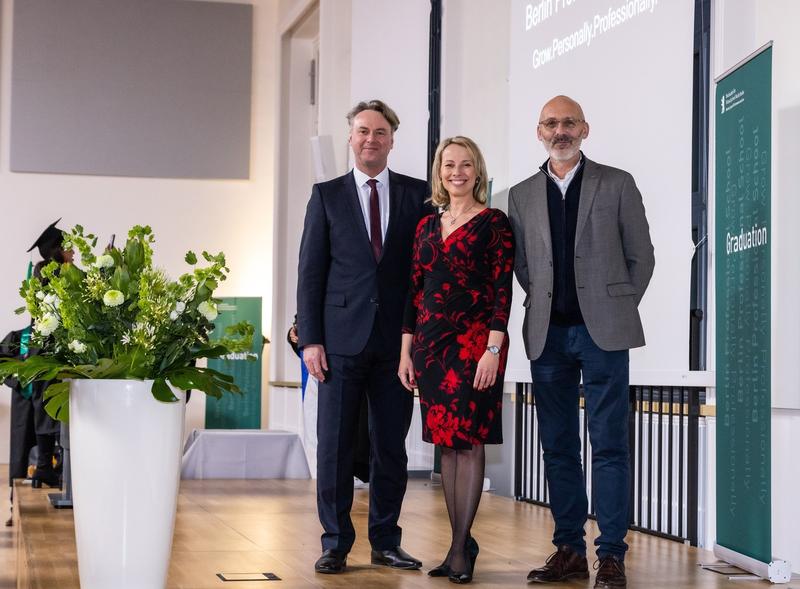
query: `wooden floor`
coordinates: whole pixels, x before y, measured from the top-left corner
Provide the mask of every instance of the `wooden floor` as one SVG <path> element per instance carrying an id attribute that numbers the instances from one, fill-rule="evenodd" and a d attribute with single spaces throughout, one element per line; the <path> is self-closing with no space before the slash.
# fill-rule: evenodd
<path id="1" fill-rule="evenodd" d="M 357 490 L 353 516 L 360 536 L 350 555 L 346 574 L 329 576 L 314 574 L 312 565 L 319 554 L 319 534 L 313 481 L 182 481 L 168 587 L 186 589 L 229 588 L 260 589 L 327 587 L 407 588 L 452 586 L 444 579 L 430 579 L 424 572 L 441 561 L 448 543 L 448 526 L 440 490 L 425 481 L 411 481 L 401 522 L 404 529 L 404 548 L 424 561 L 423 571 L 395 571 L 369 564 L 369 547 L 366 537 L 367 491 Z M 552 550 L 550 540 L 552 529 L 549 510 L 485 493 L 473 532 L 481 547 L 473 587 L 523 587 L 528 570 L 541 564 Z M 639 533 L 630 533 L 627 540 L 631 547 L 627 561 L 630 587 L 666 588 L 765 588 L 767 583 L 755 581 L 728 581 L 725 577 L 700 569 L 698 561 L 713 562 L 712 554 Z M 47 491 L 26 488 L 20 496 L 26 519 L 22 527 L 37 538 L 29 554 L 42 587 L 65 589 L 78 588 L 71 511 L 53 510 L 45 504 Z M 14 528 L 2 528 L 0 535 L 0 588 L 16 587 L 16 552 Z M 222 583 L 215 575 L 220 572 L 274 572 L 282 581 Z M 592 587 L 593 580 L 558 585 L 562 587 Z M 590 523 L 589 541 L 597 531 Z M 4 499 L 2 512 L 4 521 L 8 503 Z"/>

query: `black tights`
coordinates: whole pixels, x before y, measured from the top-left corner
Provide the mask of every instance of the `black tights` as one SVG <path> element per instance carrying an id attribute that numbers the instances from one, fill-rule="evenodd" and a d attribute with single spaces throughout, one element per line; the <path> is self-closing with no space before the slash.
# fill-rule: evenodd
<path id="1" fill-rule="evenodd" d="M 442 485 L 452 532 L 451 545 L 444 563 L 448 564 L 453 572 L 466 572 L 468 568 L 465 552 L 465 547 L 479 504 L 483 487 L 485 464 L 485 450 L 483 445 L 474 445 L 470 450 L 459 450 L 441 447 L 441 467 Z"/>

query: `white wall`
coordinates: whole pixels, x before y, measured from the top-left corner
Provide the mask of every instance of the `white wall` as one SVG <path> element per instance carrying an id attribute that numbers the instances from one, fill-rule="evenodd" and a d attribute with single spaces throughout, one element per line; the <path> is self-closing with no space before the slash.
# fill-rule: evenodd
<path id="1" fill-rule="evenodd" d="M 399 116 L 400 126 L 395 136 L 395 143 L 388 164 L 394 171 L 422 178 L 427 176 L 428 67 L 430 2 L 426 0 L 352 0 L 351 103 L 376 98 L 384 100 Z"/>
<path id="2" fill-rule="evenodd" d="M 276 259 L 274 281 L 273 340 L 277 343 L 273 348 L 270 373 L 273 380 L 287 381 L 300 381 L 299 361 L 284 339 L 296 310 L 297 261 L 305 208 L 313 178 L 309 138 L 317 133 L 314 124 L 315 107 L 311 104 L 309 71 L 319 33 L 319 10 L 315 8 L 306 13 L 281 36 L 281 94 L 280 135 L 278 139 L 278 192 L 282 197 L 275 200 L 275 244 L 280 244 L 272 250 Z"/>
<path id="3" fill-rule="evenodd" d="M 350 150 L 348 142 L 349 135 L 345 115 L 354 104 L 351 97 L 352 27 L 352 4 L 350 0 L 320 0 L 320 35 L 319 134 L 331 136 L 334 149 L 336 175 L 344 174 L 349 168 Z"/>
<path id="4" fill-rule="evenodd" d="M 492 206 L 506 210 L 509 185 L 508 154 L 508 75 L 509 55 L 508 38 L 510 15 L 510 3 L 493 0 L 472 0 L 465 2 L 458 0 L 446 0 L 443 4 L 441 130 L 441 138 L 457 135 L 464 135 L 476 140 L 486 160 L 489 175 L 493 180 Z"/>
<path id="5" fill-rule="evenodd" d="M 222 296 L 262 296 L 264 301 L 263 333 L 270 333 L 272 298 L 272 226 L 275 82 L 276 78 L 275 41 L 277 3 L 271 0 L 253 0 L 254 31 L 252 97 L 251 174 L 247 181 L 184 180 L 41 174 L 22 174 L 9 172 L 9 138 L 13 1 L 2 0 L 0 44 L 0 192 L 4 220 L 3 255 L 0 259 L 0 274 L 6 278 L 0 284 L 0 333 L 25 326 L 26 318 L 14 316 L 12 311 L 21 304 L 17 292 L 29 259 L 25 251 L 47 224 L 62 216 L 61 228 L 68 228 L 78 223 L 99 236 L 102 244 L 115 232 L 118 244 L 123 243 L 127 230 L 134 224 L 150 224 L 156 235 L 155 262 L 175 277 L 184 271 L 183 257 L 186 250 L 225 251 L 231 272 L 229 280 L 221 284 L 218 294 Z M 9 390 L 3 386 L 0 392 L 0 462 L 8 461 L 8 434 Z M 190 404 L 190 428 L 203 425 L 202 396 L 198 395 Z"/>
<path id="6" fill-rule="evenodd" d="M 772 323 L 771 343 L 772 365 L 772 551 L 774 557 L 791 561 L 794 573 L 800 572 L 800 535 L 797 530 L 800 512 L 796 489 L 800 486 L 800 472 L 796 450 L 800 445 L 800 347 L 800 308 L 797 304 L 797 294 L 800 289 L 800 271 L 796 259 L 795 237 L 800 218 L 796 172 L 800 151 L 800 79 L 796 74 L 797 57 L 800 53 L 800 44 L 795 25 L 800 17 L 800 4 L 792 0 L 717 0 L 713 5 L 713 30 L 712 79 L 717 77 L 749 54 L 769 41 L 773 40 L 772 201 L 772 297 L 771 301 Z M 713 249 L 713 239 L 708 242 Z"/>

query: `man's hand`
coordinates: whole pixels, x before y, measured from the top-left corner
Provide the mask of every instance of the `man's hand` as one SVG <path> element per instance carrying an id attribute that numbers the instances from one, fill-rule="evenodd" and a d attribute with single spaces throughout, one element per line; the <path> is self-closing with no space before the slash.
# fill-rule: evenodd
<path id="1" fill-rule="evenodd" d="M 322 382 L 326 381 L 324 372 L 328 370 L 327 360 L 324 346 L 320 344 L 313 344 L 304 346 L 303 351 L 303 361 L 310 375 Z"/>

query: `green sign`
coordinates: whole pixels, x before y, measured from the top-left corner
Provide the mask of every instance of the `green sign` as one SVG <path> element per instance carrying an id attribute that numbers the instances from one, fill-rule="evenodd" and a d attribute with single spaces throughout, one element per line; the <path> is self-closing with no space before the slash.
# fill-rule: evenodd
<path id="1" fill-rule="evenodd" d="M 223 335 L 225 327 L 247 320 L 256 328 L 250 353 L 231 354 L 227 357 L 208 360 L 208 367 L 232 375 L 236 383 L 243 391 L 242 395 L 225 394 L 220 400 L 207 395 L 205 425 L 206 429 L 261 429 L 261 383 L 262 361 L 262 299 L 258 297 L 223 298 L 218 306 L 219 316 L 214 320 L 215 328 L 212 337 L 217 334 Z M 255 355 L 256 361 L 248 360 L 247 355 Z"/>
<path id="2" fill-rule="evenodd" d="M 717 544 L 765 563 L 771 562 L 771 532 L 770 377 L 771 169 L 771 99 L 772 57 L 771 47 L 767 47 L 718 81 L 716 95 L 716 216 L 716 291 L 717 469 Z"/>

